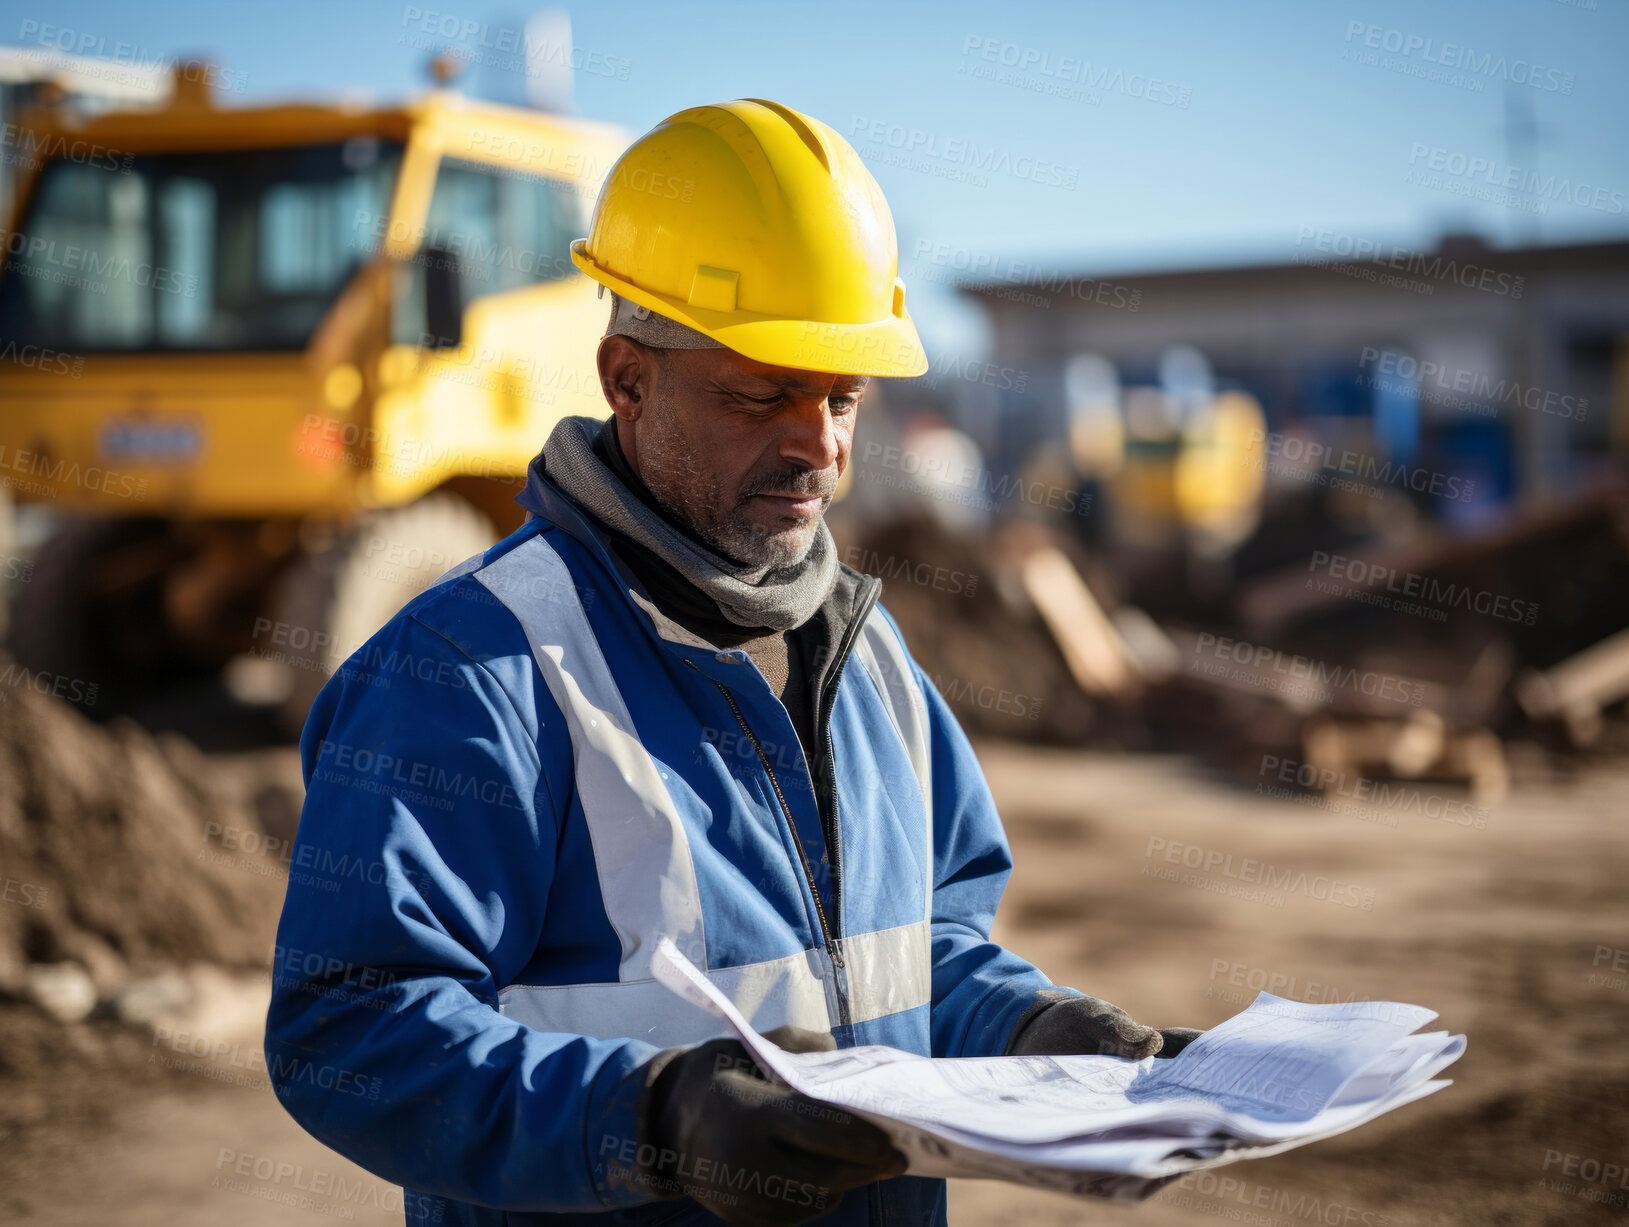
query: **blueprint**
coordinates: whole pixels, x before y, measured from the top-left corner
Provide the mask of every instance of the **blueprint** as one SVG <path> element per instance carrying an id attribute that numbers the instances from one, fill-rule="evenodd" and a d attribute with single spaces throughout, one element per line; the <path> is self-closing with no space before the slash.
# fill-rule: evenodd
<path id="1" fill-rule="evenodd" d="M 1437 1016 L 1423 1007 L 1391 1002 L 1301 1003 L 1262 993 L 1248 1008 L 1198 1037 L 1176 1058 L 1132 1061 L 1098 1055 L 929 1058 L 878 1045 L 815 1053 L 788 1053 L 757 1034 L 737 1008 L 665 938 L 652 961 L 657 979 L 686 1000 L 723 1018 L 767 1074 L 806 1096 L 862 1116 L 887 1132 L 916 1175 L 998 1179 L 1079 1194 L 1136 1201 L 1181 1173 L 1271 1154 L 1349 1130 L 1450 1084 L 1436 1076 L 1465 1052 L 1465 1037 L 1444 1032 L 1414 1033 Z"/>

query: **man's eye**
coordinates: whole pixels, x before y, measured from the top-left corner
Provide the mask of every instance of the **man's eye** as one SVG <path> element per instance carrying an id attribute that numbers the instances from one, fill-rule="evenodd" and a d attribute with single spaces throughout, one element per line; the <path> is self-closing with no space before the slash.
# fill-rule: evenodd
<path id="1" fill-rule="evenodd" d="M 828 403 L 833 414 L 841 414 L 849 412 L 858 407 L 859 397 L 843 396 L 845 397 L 829 398 Z"/>

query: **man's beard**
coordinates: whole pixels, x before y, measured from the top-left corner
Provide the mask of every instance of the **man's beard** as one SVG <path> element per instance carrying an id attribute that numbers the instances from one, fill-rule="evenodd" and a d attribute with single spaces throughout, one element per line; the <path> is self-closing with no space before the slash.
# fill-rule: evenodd
<path id="1" fill-rule="evenodd" d="M 818 514 L 794 526 L 773 527 L 754 522 L 747 513 L 748 499 L 758 493 L 820 494 L 830 499 L 839 480 L 836 467 L 824 470 L 782 468 L 749 475 L 729 505 L 717 475 L 710 472 L 668 406 L 662 404 L 651 417 L 650 429 L 640 438 L 638 448 L 640 475 L 661 506 L 717 552 L 742 565 L 775 569 L 800 563 L 808 556 L 824 518 Z"/>

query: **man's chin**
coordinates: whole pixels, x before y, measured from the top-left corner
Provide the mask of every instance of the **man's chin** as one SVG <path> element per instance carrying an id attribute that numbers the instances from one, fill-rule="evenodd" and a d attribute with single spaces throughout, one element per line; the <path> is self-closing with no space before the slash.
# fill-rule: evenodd
<path id="1" fill-rule="evenodd" d="M 748 565 L 778 568 L 797 564 L 807 558 L 824 517 L 817 516 L 801 524 L 787 525 L 782 517 L 772 526 L 754 522 L 743 531 L 732 534 L 733 540 L 728 552 Z"/>

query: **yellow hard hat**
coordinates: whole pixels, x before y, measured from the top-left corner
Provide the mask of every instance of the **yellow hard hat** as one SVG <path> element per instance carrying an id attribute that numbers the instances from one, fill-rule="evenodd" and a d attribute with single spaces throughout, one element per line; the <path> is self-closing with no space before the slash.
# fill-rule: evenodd
<path id="1" fill-rule="evenodd" d="M 572 261 L 586 275 L 632 302 L 685 324 L 746 357 L 765 363 L 835 373 L 887 376 L 920 376 L 929 366 L 905 303 L 893 219 L 881 190 L 853 147 L 828 125 L 778 103 L 745 99 L 678 112 L 633 143 L 612 169 L 596 203 L 589 237 L 571 244 Z"/>

